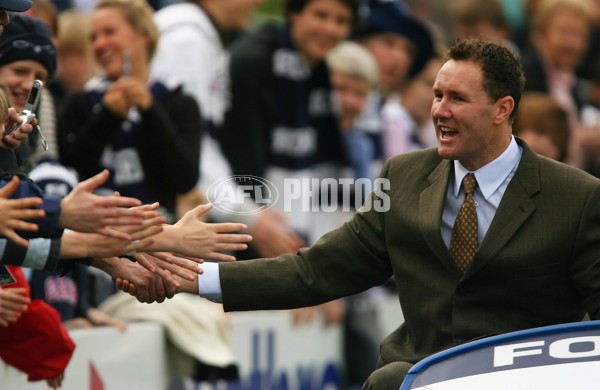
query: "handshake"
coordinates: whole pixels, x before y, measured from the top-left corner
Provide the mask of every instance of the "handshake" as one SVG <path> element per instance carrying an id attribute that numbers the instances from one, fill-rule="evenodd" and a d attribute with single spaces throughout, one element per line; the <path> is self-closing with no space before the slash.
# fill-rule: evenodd
<path id="1" fill-rule="evenodd" d="M 122 286 L 122 281 L 134 287 L 135 295 L 140 302 L 162 302 L 180 290 L 182 282 L 196 283 L 197 275 L 203 272 L 199 266 L 204 260 L 217 261 L 235 261 L 234 257 L 221 252 L 246 249 L 252 236 L 234 233 L 248 229 L 245 225 L 238 223 L 205 223 L 201 219 L 211 208 L 210 204 L 200 205 L 189 211 L 175 225 L 166 224 L 165 218 L 158 213 L 158 203 L 143 206 L 138 199 L 118 195 L 100 196 L 92 193 L 108 179 L 109 174 L 106 170 L 79 184 L 63 199 L 55 199 L 35 190 L 35 184 L 14 177 L 0 188 L 0 236 L 6 237 L 7 247 L 36 245 L 39 241 L 29 239 L 43 237 L 50 241 L 60 241 L 60 251 L 56 251 L 56 260 L 50 252 L 44 261 L 23 260 L 19 265 L 12 255 L 0 258 L 0 263 L 57 271 L 71 259 L 91 258 L 91 265 L 107 273 Z M 5 254 L 12 252 L 6 249 Z"/>

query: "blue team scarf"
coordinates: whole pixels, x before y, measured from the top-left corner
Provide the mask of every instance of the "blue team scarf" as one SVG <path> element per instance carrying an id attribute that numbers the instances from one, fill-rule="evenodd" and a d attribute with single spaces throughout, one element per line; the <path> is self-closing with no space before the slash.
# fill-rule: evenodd
<path id="1" fill-rule="evenodd" d="M 156 201 L 156 195 L 151 194 L 146 184 L 145 175 L 137 149 L 136 139 L 141 131 L 141 116 L 137 108 L 132 108 L 126 119 L 121 122 L 120 127 L 113 135 L 112 140 L 106 146 L 99 164 L 102 168 L 108 169 L 111 173 L 102 190 L 108 192 L 119 191 L 122 196 L 134 197 L 145 203 L 150 203 Z M 93 77 L 85 86 L 85 92 L 95 112 L 101 108 L 102 98 L 112 83 L 109 79 L 102 75 Z M 151 80 L 149 86 L 155 102 L 160 103 L 166 100 L 173 89 L 167 82 Z"/>
<path id="2" fill-rule="evenodd" d="M 309 68 L 293 45 L 289 28 L 283 26 L 277 29 L 277 46 L 273 54 L 272 62 L 277 98 L 277 113 L 271 135 L 271 154 L 270 163 L 275 166 L 295 170 L 307 168 L 319 163 L 328 161 L 343 162 L 344 158 L 342 138 L 334 112 L 329 70 L 323 60 L 313 68 Z"/>

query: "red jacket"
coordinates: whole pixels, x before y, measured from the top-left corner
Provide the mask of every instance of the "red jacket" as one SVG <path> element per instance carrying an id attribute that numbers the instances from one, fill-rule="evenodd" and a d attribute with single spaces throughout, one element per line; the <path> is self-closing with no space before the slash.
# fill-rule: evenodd
<path id="1" fill-rule="evenodd" d="M 34 381 L 53 378 L 65 371 L 67 365 L 74 351 L 75 345 L 62 323 L 57 311 L 41 300 L 34 300 L 26 311 L 22 313 L 18 320 L 9 324 L 7 328 L 0 328 L 0 358 L 10 365 L 27 374 L 29 381 Z M 12 266 L 7 266 L 18 282 L 3 288 L 26 287 L 29 294 L 29 285 L 21 268 Z"/>

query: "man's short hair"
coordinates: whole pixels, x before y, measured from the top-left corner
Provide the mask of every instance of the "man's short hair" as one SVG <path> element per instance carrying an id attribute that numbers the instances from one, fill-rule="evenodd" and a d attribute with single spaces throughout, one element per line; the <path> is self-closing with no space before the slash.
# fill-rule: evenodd
<path id="1" fill-rule="evenodd" d="M 525 82 L 525 78 L 522 66 L 516 54 L 508 47 L 502 44 L 477 38 L 473 38 L 458 43 L 449 49 L 444 57 L 444 62 L 451 60 L 460 61 L 471 61 L 479 65 L 482 69 L 483 83 L 482 87 L 493 102 L 505 96 L 510 96 L 514 99 L 515 105 L 509 119 L 512 123 L 516 115 L 523 90 Z"/>

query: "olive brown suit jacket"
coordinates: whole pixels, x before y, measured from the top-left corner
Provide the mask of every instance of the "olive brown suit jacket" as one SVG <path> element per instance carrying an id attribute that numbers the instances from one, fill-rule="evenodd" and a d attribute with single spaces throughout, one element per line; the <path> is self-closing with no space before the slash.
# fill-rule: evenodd
<path id="1" fill-rule="evenodd" d="M 313 247 L 300 250 L 298 254 L 219 265 L 224 308 L 229 311 L 292 308 L 313 305 L 360 292 L 394 277 L 405 322 L 384 340 L 381 346 L 380 366 L 395 361 L 415 362 L 433 353 L 476 338 L 545 325 L 580 321 L 587 311 L 592 319 L 600 319 L 600 181 L 580 170 L 536 155 L 520 140 L 516 140 L 523 148 L 522 158 L 470 267 L 464 274 L 455 265 L 442 238 L 440 224 L 450 177 L 453 173 L 453 161 L 441 160 L 434 148 L 396 156 L 386 162 L 380 177 L 389 179 L 390 187 L 383 195 L 371 194 L 373 205 L 385 205 L 385 195 L 389 196 L 389 211 L 383 212 L 363 206 L 348 223 L 324 236 Z"/>

